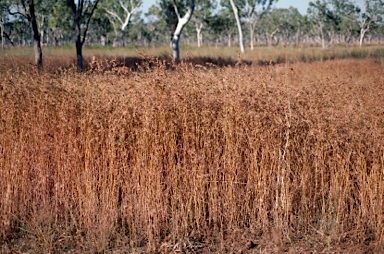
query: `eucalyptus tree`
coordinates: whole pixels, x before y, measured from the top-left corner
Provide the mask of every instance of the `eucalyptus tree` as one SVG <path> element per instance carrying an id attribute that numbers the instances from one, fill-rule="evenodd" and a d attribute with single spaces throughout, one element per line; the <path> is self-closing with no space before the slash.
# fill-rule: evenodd
<path id="1" fill-rule="evenodd" d="M 263 33 L 264 34 L 266 43 L 268 47 L 271 47 L 274 43 L 274 41 L 277 45 L 278 41 L 276 36 L 278 32 L 279 33 L 281 28 L 286 21 L 281 19 L 280 14 L 286 9 L 273 9 L 272 11 L 264 16 L 263 17 L 258 24 L 256 28 L 259 32 L 260 37 Z"/>
<path id="2" fill-rule="evenodd" d="M 356 33 L 357 27 L 360 24 L 360 42 L 362 45 L 362 41 L 365 34 L 370 28 L 373 23 L 377 23 L 382 18 L 383 12 L 383 1 L 379 0 L 365 1 L 364 9 L 363 13 L 360 8 L 362 6 L 357 4 L 352 0 L 318 0 L 315 2 L 310 2 L 308 12 L 314 26 L 317 26 L 318 32 L 321 38 L 323 47 L 325 47 L 325 40 L 328 39 L 329 43 L 332 44 L 336 41 L 338 36 L 338 42 L 349 42 L 354 33 Z M 380 5 L 381 7 L 381 15 L 380 12 Z"/>
<path id="3" fill-rule="evenodd" d="M 124 46 L 125 44 L 125 33 L 128 26 L 131 20 L 133 14 L 138 11 L 138 10 L 142 4 L 143 0 L 104 0 L 101 4 L 107 15 L 109 20 L 115 28 L 115 32 L 117 26 L 119 27 L 121 39 L 121 45 Z"/>
<path id="4" fill-rule="evenodd" d="M 35 13 L 34 0 L 21 0 L 24 9 L 27 14 L 27 8 L 28 10 L 28 14 L 26 15 L 28 20 L 30 23 L 32 28 L 34 44 L 35 62 L 39 70 L 41 68 L 42 64 L 42 58 L 41 39 L 40 34 L 38 28 L 36 17 Z"/>
<path id="5" fill-rule="evenodd" d="M 110 21 L 104 9 L 100 8 L 100 4 L 103 2 L 100 2 L 98 8 L 96 8 L 93 15 L 89 25 L 89 29 L 87 38 L 87 42 L 101 44 L 99 45 L 105 46 L 106 44 L 110 44 L 115 37 L 116 34 L 118 34 L 118 31 L 114 32 L 113 24 Z"/>
<path id="6" fill-rule="evenodd" d="M 254 47 L 254 34 L 255 28 L 262 17 L 269 11 L 270 11 L 274 3 L 275 3 L 279 0 L 229 0 L 230 5 L 233 11 L 236 22 L 238 28 L 240 49 L 242 53 L 245 53 L 244 42 L 242 28 L 241 19 L 244 19 L 248 25 L 250 38 L 250 46 L 252 51 Z M 228 8 L 228 0 L 223 0 L 222 5 Z"/>
<path id="7" fill-rule="evenodd" d="M 5 40 L 5 32 L 4 30 L 5 26 L 5 22 L 6 22 L 8 17 L 7 16 L 7 7 L 5 2 L 0 2 L 0 22 L 1 36 L 1 40 L 2 50 L 4 50 Z"/>
<path id="8" fill-rule="evenodd" d="M 273 4 L 277 2 L 277 0 L 243 0 L 241 11 L 244 13 L 244 16 L 249 28 L 250 42 L 250 46 L 252 51 L 254 48 L 254 31 L 257 24 L 260 20 L 267 12 L 271 10 Z"/>
<path id="9" fill-rule="evenodd" d="M 41 0 L 35 0 L 35 6 L 36 18 L 38 25 L 38 29 L 40 33 L 41 37 L 41 43 L 44 44 L 44 40 L 47 44 L 48 43 L 48 39 L 49 21 L 50 20 L 54 18 L 52 14 L 53 7 L 57 4 L 53 1 Z M 64 17 L 59 17 L 62 18 Z"/>
<path id="10" fill-rule="evenodd" d="M 197 36 L 197 43 L 199 48 L 201 46 L 203 42 L 203 38 L 202 31 L 205 25 L 208 24 L 208 26 L 211 19 L 212 19 L 212 15 L 213 11 L 216 7 L 216 1 L 206 0 L 199 0 L 196 5 L 195 7 L 194 16 L 192 20 L 195 25 L 196 32 Z"/>
<path id="11" fill-rule="evenodd" d="M 83 68 L 83 63 L 82 48 L 85 41 L 90 21 L 94 12 L 97 7 L 99 0 L 67 0 L 67 3 L 70 8 L 73 18 L 75 33 L 76 54 L 77 58 L 77 67 L 80 72 Z M 83 33 L 81 32 L 83 27 Z"/>
<path id="12" fill-rule="evenodd" d="M 216 37 L 216 45 L 217 45 L 219 41 L 223 41 L 225 37 L 228 47 L 231 47 L 232 41 L 232 36 L 233 34 L 236 30 L 235 24 L 232 16 L 228 9 L 224 8 L 223 8 L 211 18 L 209 24 L 209 28 Z"/>
<path id="13" fill-rule="evenodd" d="M 331 15 L 327 6 L 327 2 L 324 0 L 318 0 L 315 2 L 309 2 L 309 4 L 308 13 L 312 24 L 316 29 L 321 41 L 322 48 L 326 48 L 326 42 L 325 44 L 326 38 L 326 32 L 327 26 L 329 22 L 329 17 L 330 19 Z"/>
<path id="14" fill-rule="evenodd" d="M 177 0 L 172 0 L 173 5 L 177 18 L 178 21 L 175 29 L 172 36 L 171 43 L 172 48 L 173 52 L 173 57 L 175 61 L 179 61 L 180 57 L 179 43 L 181 34 L 183 29 L 185 26 L 190 20 L 193 14 L 195 7 L 195 0 L 189 0 L 189 2 L 187 8 L 183 11 L 180 7 L 184 6 L 183 5 L 179 5 L 176 1 Z"/>
<path id="15" fill-rule="evenodd" d="M 378 43 L 382 45 L 383 44 L 384 34 L 384 25 L 383 23 L 379 24 L 376 23 L 372 28 L 372 31 L 371 29 L 370 33 Z"/>
<path id="16" fill-rule="evenodd" d="M 41 39 L 37 23 L 35 11 L 35 5 L 34 0 L 21 0 L 17 1 L 11 1 L 12 5 L 8 6 L 8 11 L 11 15 L 15 15 L 23 18 L 24 19 L 28 20 L 29 23 L 31 27 L 33 39 L 34 50 L 35 58 L 35 62 L 38 69 L 42 68 L 42 58 Z"/>
<path id="17" fill-rule="evenodd" d="M 235 3 L 235 0 L 230 0 L 230 5 L 233 11 L 237 26 L 238 30 L 239 40 L 239 44 L 241 53 L 243 54 L 245 53 L 245 49 L 244 44 L 243 33 L 240 18 L 239 9 L 238 4 L 240 3 Z"/>
<path id="18" fill-rule="evenodd" d="M 299 12 L 297 8 L 291 7 L 288 10 L 289 19 L 288 20 L 288 28 L 294 35 L 295 44 L 298 45 L 300 41 L 300 38 L 304 32 L 305 28 L 305 19 L 303 15 Z"/>
<path id="19" fill-rule="evenodd" d="M 48 20 L 48 25 L 47 34 L 46 38 L 47 44 L 53 44 L 57 46 L 65 42 L 72 40 L 74 23 L 73 21 L 72 14 L 68 7 L 67 0 L 60 0 L 55 2 L 55 3 L 52 7 L 50 17 Z"/>
<path id="20" fill-rule="evenodd" d="M 267 41 L 267 45 L 270 46 L 275 42 L 276 44 L 280 42 L 287 44 L 295 43 L 297 45 L 299 42 L 301 37 L 305 30 L 305 22 L 304 18 L 298 10 L 299 9 L 292 7 L 287 8 L 277 8 L 273 9 L 262 18 L 256 28 L 264 33 Z"/>
<path id="21" fill-rule="evenodd" d="M 130 38 L 132 42 L 134 42 L 139 45 L 146 46 L 153 41 L 151 26 L 147 23 L 147 21 L 142 18 L 141 12 L 138 12 L 133 16 L 131 21 L 133 25 L 129 30 L 129 38 Z"/>
<path id="22" fill-rule="evenodd" d="M 348 41 L 356 24 L 357 16 L 359 9 L 351 0 L 328 0 L 324 2 L 326 3 L 327 27 L 326 29 L 330 44 L 343 41 L 343 42 Z"/>
<path id="23" fill-rule="evenodd" d="M 376 24 L 383 23 L 384 19 L 384 1 L 382 0 L 363 0 L 365 1 L 360 1 L 363 7 L 360 13 L 359 23 L 360 29 L 359 44 L 361 48 L 362 45 L 366 34 L 376 22 Z"/>
<path id="24" fill-rule="evenodd" d="M 351 0 L 328 0 L 329 6 L 330 11 L 333 13 L 334 21 L 333 23 L 335 28 L 334 30 L 338 33 L 338 42 L 349 42 L 354 31 L 356 30 L 358 14 L 360 12 L 360 8 Z"/>
<path id="25" fill-rule="evenodd" d="M 173 53 L 173 57 L 176 62 L 180 60 L 180 52 L 179 45 L 180 37 L 184 28 L 190 20 L 194 12 L 195 6 L 195 0 L 162 0 L 158 2 L 159 8 L 160 13 L 159 14 L 165 21 L 171 32 L 172 33 L 170 42 Z"/>
<path id="26" fill-rule="evenodd" d="M 335 42 L 336 34 L 340 29 L 340 25 L 342 21 L 342 17 L 341 10 L 339 7 L 341 6 L 340 2 L 343 2 L 344 0 L 339 1 L 337 0 L 325 0 L 326 8 L 325 16 L 326 20 L 326 25 L 325 30 L 328 42 L 329 45 L 333 45 Z"/>
<path id="27" fill-rule="evenodd" d="M 173 10 L 169 2 L 169 10 L 170 16 L 163 14 L 167 13 L 161 6 L 155 5 L 150 6 L 149 10 L 144 15 L 147 21 L 147 28 L 151 36 L 151 41 L 157 43 L 162 43 L 169 44 L 169 36 L 172 32 L 174 28 L 173 27 L 173 22 L 176 23 L 176 17 L 174 14 L 174 19 L 168 20 L 168 18 L 172 17 Z"/>

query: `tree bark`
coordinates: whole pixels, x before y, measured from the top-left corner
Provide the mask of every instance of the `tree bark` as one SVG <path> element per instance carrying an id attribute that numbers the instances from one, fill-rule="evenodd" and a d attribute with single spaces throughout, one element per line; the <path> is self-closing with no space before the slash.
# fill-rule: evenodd
<path id="1" fill-rule="evenodd" d="M 244 55 L 245 51 L 243 37 L 242 29 L 240 20 L 237 7 L 236 6 L 233 0 L 230 0 L 231 5 L 234 13 L 238 29 L 239 37 L 239 44 L 241 53 L 243 53 Z"/>
<path id="2" fill-rule="evenodd" d="M 90 14 L 87 19 L 84 30 L 83 35 L 81 35 L 81 19 L 83 14 L 84 0 L 79 0 L 75 2 L 79 3 L 77 7 L 74 0 L 67 0 L 67 2 L 72 12 L 74 20 L 76 42 L 75 40 L 76 47 L 77 65 L 78 71 L 82 71 L 83 69 L 83 64 L 82 49 L 87 33 L 90 21 L 91 18 L 96 8 L 99 1 L 100 0 L 97 0 L 93 1 L 93 5 Z"/>
<path id="3" fill-rule="evenodd" d="M 359 46 L 362 47 L 364 39 L 366 33 L 369 29 L 370 28 L 370 24 L 368 24 L 367 28 L 364 28 L 364 26 L 361 27 L 360 34 L 359 42 Z"/>
<path id="4" fill-rule="evenodd" d="M 254 50 L 254 28 L 252 24 L 249 24 L 250 34 L 250 44 L 251 50 Z"/>
<path id="5" fill-rule="evenodd" d="M 2 15 L 0 23 L 1 27 L 0 26 L 1 30 L 1 40 L 2 50 L 4 50 L 5 41 L 4 38 L 4 19 Z"/>
<path id="6" fill-rule="evenodd" d="M 197 34 L 197 38 L 198 48 L 200 48 L 202 44 L 202 36 L 201 32 L 203 27 L 203 24 L 202 23 L 198 24 L 196 23 L 195 25 Z"/>
<path id="7" fill-rule="evenodd" d="M 76 35 L 76 48 L 77 64 L 78 70 L 81 71 L 83 70 L 83 64 L 82 49 L 82 45 L 80 33 L 79 33 L 77 34 Z"/>
<path id="8" fill-rule="evenodd" d="M 82 48 L 83 44 L 81 40 L 81 32 L 80 21 L 81 17 L 80 17 L 77 12 L 76 15 L 74 19 L 75 27 L 75 38 L 76 38 L 75 42 L 76 48 L 77 66 L 79 71 L 82 71 L 83 67 Z"/>
<path id="9" fill-rule="evenodd" d="M 39 33 L 37 24 L 36 19 L 34 7 L 34 2 L 33 0 L 29 0 L 28 2 L 29 6 L 29 13 L 30 23 L 32 27 L 33 34 L 34 48 L 35 58 L 35 62 L 37 66 L 37 67 L 39 71 L 42 67 L 42 55 L 41 42 L 41 38 Z"/>
<path id="10" fill-rule="evenodd" d="M 119 1 L 119 3 L 121 7 L 124 11 L 126 15 L 124 21 L 123 21 L 122 17 L 119 16 L 118 13 L 111 10 L 105 9 L 105 11 L 110 15 L 107 15 L 108 18 L 114 27 L 114 28 L 116 32 L 115 24 L 113 20 L 110 18 L 112 17 L 116 18 L 120 23 L 121 24 L 120 28 L 121 40 L 121 45 L 119 45 L 125 47 L 125 33 L 126 29 L 128 26 L 132 15 L 137 9 L 141 4 L 136 5 L 138 6 L 131 5 L 131 9 L 129 11 L 129 7 L 122 2 L 124 1 Z M 131 4 L 133 4 L 132 2 L 131 0 Z"/>
<path id="11" fill-rule="evenodd" d="M 120 33 L 121 31 L 121 45 L 119 46 L 124 47 L 125 47 L 125 30 L 123 29 L 121 29 Z"/>
<path id="12" fill-rule="evenodd" d="M 177 63 L 180 59 L 180 55 L 179 42 L 181 33 L 186 24 L 188 23 L 194 11 L 195 4 L 195 0 L 190 0 L 190 4 L 188 10 L 184 16 L 182 18 L 178 16 L 178 23 L 176 28 L 172 36 L 171 42 L 171 46 L 173 51 L 173 58 Z M 175 4 L 175 9 L 177 9 L 176 5 Z"/>

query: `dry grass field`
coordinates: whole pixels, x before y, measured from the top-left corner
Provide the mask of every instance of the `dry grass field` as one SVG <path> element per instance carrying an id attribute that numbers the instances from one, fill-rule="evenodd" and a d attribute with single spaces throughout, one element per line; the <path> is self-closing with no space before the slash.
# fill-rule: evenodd
<path id="1" fill-rule="evenodd" d="M 220 68 L 184 63 L 174 66 L 152 59 L 136 71 L 110 63 L 94 60 L 87 72 L 77 73 L 74 68 L 64 68 L 47 58 L 44 63 L 48 71 L 37 74 L 27 56 L 3 56 L 0 61 L 0 252 L 5 253 L 223 253 L 379 253 L 384 249 L 384 63 L 383 58 L 359 60 L 348 59 L 309 63 L 279 64 L 273 66 L 241 65 Z"/>

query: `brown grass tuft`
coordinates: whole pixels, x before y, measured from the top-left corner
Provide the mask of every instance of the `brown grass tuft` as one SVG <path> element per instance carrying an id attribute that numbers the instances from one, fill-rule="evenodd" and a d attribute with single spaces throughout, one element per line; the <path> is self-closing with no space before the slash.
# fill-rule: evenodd
<path id="1" fill-rule="evenodd" d="M 21 64 L 18 57 L 3 57 L 0 63 L 0 239 L 2 251 L 13 250 L 39 252 L 106 252 L 114 250 L 130 252 L 136 249 L 155 252 L 252 250 L 255 246 L 261 251 L 315 250 L 325 252 L 344 245 L 370 246 L 372 252 L 384 243 L 384 83 L 383 62 L 375 60 L 344 60 L 307 64 L 277 65 L 272 67 L 240 66 L 207 69 L 184 64 L 169 68 L 161 62 L 144 72 L 136 72 L 117 66 L 113 70 L 98 72 L 96 59 L 89 72 L 80 74 L 70 68 L 36 74 L 31 66 Z"/>

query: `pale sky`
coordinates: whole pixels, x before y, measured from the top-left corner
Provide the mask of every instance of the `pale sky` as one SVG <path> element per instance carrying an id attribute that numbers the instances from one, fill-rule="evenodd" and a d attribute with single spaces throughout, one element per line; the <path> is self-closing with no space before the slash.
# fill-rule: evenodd
<path id="1" fill-rule="evenodd" d="M 302 14 L 306 14 L 309 2 L 311 1 L 309 0 L 295 0 L 297 1 L 291 0 L 279 0 L 274 6 L 277 8 L 287 8 L 291 6 L 296 7 Z M 146 13 L 150 6 L 156 3 L 156 0 L 143 0 L 143 4 L 141 8 L 141 10 Z M 219 1 L 220 0 L 216 1 L 219 2 Z"/>

